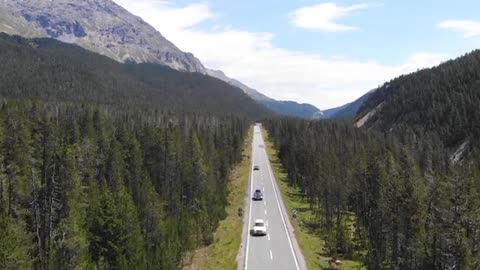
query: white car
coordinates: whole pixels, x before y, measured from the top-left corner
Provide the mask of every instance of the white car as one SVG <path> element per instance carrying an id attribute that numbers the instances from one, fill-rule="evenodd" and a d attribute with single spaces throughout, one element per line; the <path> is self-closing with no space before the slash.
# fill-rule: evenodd
<path id="1" fill-rule="evenodd" d="M 259 235 L 263 236 L 267 234 L 267 231 L 266 226 L 264 220 L 260 219 L 256 219 L 258 220 L 255 220 L 253 228 L 253 235 L 255 236 Z"/>

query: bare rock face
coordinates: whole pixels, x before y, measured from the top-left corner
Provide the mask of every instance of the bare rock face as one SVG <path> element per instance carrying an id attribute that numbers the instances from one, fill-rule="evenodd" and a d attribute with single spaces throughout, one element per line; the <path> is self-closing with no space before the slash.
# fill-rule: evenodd
<path id="1" fill-rule="evenodd" d="M 121 62 L 150 62 L 162 64 L 181 71 L 206 73 L 205 69 L 199 60 L 190 53 L 186 53 L 180 50 L 176 46 L 161 35 L 158 31 L 138 17 L 133 15 L 111 0 L 0 0 L 0 31 L 30 37 L 36 37 L 41 36 L 54 38 L 65 42 L 78 44 L 86 49 L 99 53 Z"/>

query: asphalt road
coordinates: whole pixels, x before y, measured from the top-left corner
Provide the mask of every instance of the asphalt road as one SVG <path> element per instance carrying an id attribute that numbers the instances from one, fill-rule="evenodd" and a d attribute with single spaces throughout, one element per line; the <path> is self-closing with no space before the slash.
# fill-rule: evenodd
<path id="1" fill-rule="evenodd" d="M 304 260 L 297 243 L 288 218 L 289 213 L 287 214 L 274 178 L 264 144 L 264 141 L 259 128 L 258 124 L 254 129 L 254 135 L 252 149 L 253 155 L 252 173 L 250 179 L 250 190 L 249 188 L 250 203 L 248 207 L 248 227 L 246 240 L 244 269 L 253 270 L 267 269 L 278 270 L 302 270 L 306 269 Z M 267 236 L 252 236 L 250 232 L 256 219 L 261 219 L 265 220 L 267 227 Z M 260 189 L 263 193 L 263 201 L 252 201 L 253 193 L 254 189 Z M 259 165 L 259 170 L 253 170 L 253 165 Z"/>

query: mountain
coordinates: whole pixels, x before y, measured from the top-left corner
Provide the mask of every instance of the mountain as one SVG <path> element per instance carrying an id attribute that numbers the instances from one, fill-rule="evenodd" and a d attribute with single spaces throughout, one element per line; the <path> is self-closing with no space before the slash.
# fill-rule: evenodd
<path id="1" fill-rule="evenodd" d="M 316 119 L 321 118 L 322 113 L 319 109 L 314 106 L 310 104 L 302 103 L 302 104 L 292 101 L 279 101 L 271 99 L 272 100 L 260 100 L 259 103 L 263 105 L 272 111 L 282 115 L 299 117 L 303 118 L 312 119 Z"/>
<path id="2" fill-rule="evenodd" d="M 6 3 L 0 2 L 0 31 L 9 34 L 22 35 L 29 37 L 38 37 L 45 36 L 44 31 L 36 29 L 25 20 L 22 18 L 18 18 L 10 14 L 6 9 L 1 7 Z"/>
<path id="3" fill-rule="evenodd" d="M 246 94 L 259 103 L 263 105 L 272 111 L 282 115 L 292 116 L 305 118 L 310 119 L 318 118 L 322 118 L 322 111 L 314 106 L 310 104 L 300 104 L 296 102 L 292 101 L 279 101 L 266 96 L 256 90 L 251 88 L 237 80 L 227 77 L 222 71 L 216 70 L 207 69 L 207 74 L 213 77 L 217 78 L 226 82 L 243 90 Z"/>
<path id="4" fill-rule="evenodd" d="M 480 135 L 480 112 L 479 108 L 480 100 L 480 49 L 458 58 L 444 63 L 436 67 L 426 69 L 410 74 L 401 76 L 384 84 L 377 91 L 373 92 L 360 108 L 356 120 L 356 126 L 377 129 L 387 132 L 397 132 L 407 128 L 411 130 L 418 136 L 425 136 L 422 134 L 432 134 L 437 137 L 449 148 L 457 148 L 467 142 L 478 146 L 478 139 Z"/>
<path id="5" fill-rule="evenodd" d="M 330 119 L 337 118 L 335 115 L 339 112 L 343 111 L 346 108 L 351 104 L 353 103 L 352 101 L 352 103 L 348 103 L 340 106 L 338 107 L 333 108 L 321 111 L 323 112 L 323 118 L 326 119 Z M 354 114 L 353 116 L 355 116 Z"/>
<path id="6" fill-rule="evenodd" d="M 104 56 L 86 50 L 76 45 L 64 43 L 50 38 L 27 39 L 0 33 L 0 96 L 5 98 L 22 98 L 81 103 L 103 104 L 128 107 L 149 108 L 164 111 L 201 112 L 222 115 L 232 114 L 257 119 L 270 114 L 270 112 L 249 98 L 242 90 L 220 80 L 198 73 L 179 72 L 163 65 L 147 63 L 141 64 L 130 63 L 122 64 Z"/>
<path id="7" fill-rule="evenodd" d="M 84 0 L 80 1 L 64 0 L 47 1 L 29 0 L 2 0 L 0 4 L 0 31 L 12 34 L 16 34 L 27 37 L 51 37 L 64 42 L 77 44 L 84 48 L 106 56 L 120 62 L 131 62 L 142 63 L 147 62 L 163 64 L 180 71 L 207 73 L 201 62 L 190 53 L 183 52 L 151 26 L 141 19 L 110 0 Z"/>
<path id="8" fill-rule="evenodd" d="M 222 71 L 218 70 L 207 69 L 207 73 L 208 75 L 216 78 L 226 82 L 241 89 L 249 96 L 253 99 L 257 101 L 262 100 L 268 100 L 272 98 L 270 98 L 240 82 L 240 81 L 227 77 Z"/>
<path id="9" fill-rule="evenodd" d="M 266 96 L 236 80 L 229 78 L 221 71 L 208 70 L 192 54 L 183 52 L 151 26 L 138 17 L 133 15 L 111 0 L 85 0 L 81 1 L 63 0 L 48 1 L 26 0 L 0 1 L 0 31 L 27 37 L 47 37 L 54 38 L 63 42 L 76 44 L 86 49 L 103 55 L 122 63 L 130 62 L 141 63 L 158 63 L 180 71 L 195 72 L 206 74 L 224 81 L 243 90 L 249 96 L 259 103 L 280 114 L 308 118 L 317 118 L 322 112 L 311 104 L 300 104 L 288 101 L 277 101 Z"/>
<path id="10" fill-rule="evenodd" d="M 356 116 L 359 109 L 368 98 L 374 90 L 368 92 L 356 100 L 350 103 L 348 103 L 339 107 L 334 108 L 322 111 L 324 113 L 323 114 L 322 118 L 327 119 L 352 119 Z"/>

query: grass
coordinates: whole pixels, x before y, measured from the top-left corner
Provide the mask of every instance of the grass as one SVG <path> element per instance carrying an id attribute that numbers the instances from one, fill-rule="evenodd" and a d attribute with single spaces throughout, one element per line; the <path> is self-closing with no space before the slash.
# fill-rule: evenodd
<path id="1" fill-rule="evenodd" d="M 226 209 L 227 217 L 221 221 L 214 236 L 214 243 L 206 247 L 204 247 L 193 252 L 190 263 L 182 269 L 185 270 L 198 270 L 202 269 L 217 270 L 237 270 L 237 265 L 236 258 L 240 247 L 243 225 L 243 219 L 238 216 L 238 207 L 244 207 L 244 201 L 245 193 L 247 189 L 251 163 L 251 149 L 253 130 L 251 129 L 245 142 L 243 149 L 243 161 L 233 169 L 230 175 L 228 202 Z"/>
<path id="2" fill-rule="evenodd" d="M 325 242 L 317 231 L 309 229 L 305 226 L 300 225 L 301 222 L 305 223 L 314 220 L 314 213 L 310 208 L 308 203 L 299 196 L 299 190 L 288 185 L 287 174 L 284 170 L 278 157 L 278 154 L 268 136 L 267 132 L 263 128 L 262 130 L 263 136 L 265 140 L 265 145 L 272 167 L 273 171 L 281 192 L 282 197 L 288 212 L 292 213 L 293 209 L 297 209 L 298 213 L 296 219 L 290 218 L 291 223 L 295 230 L 295 235 L 306 261 L 308 269 L 330 269 L 328 261 L 332 258 L 325 255 L 324 248 Z M 342 260 L 337 269 L 367 269 L 359 262 L 346 260 Z"/>

